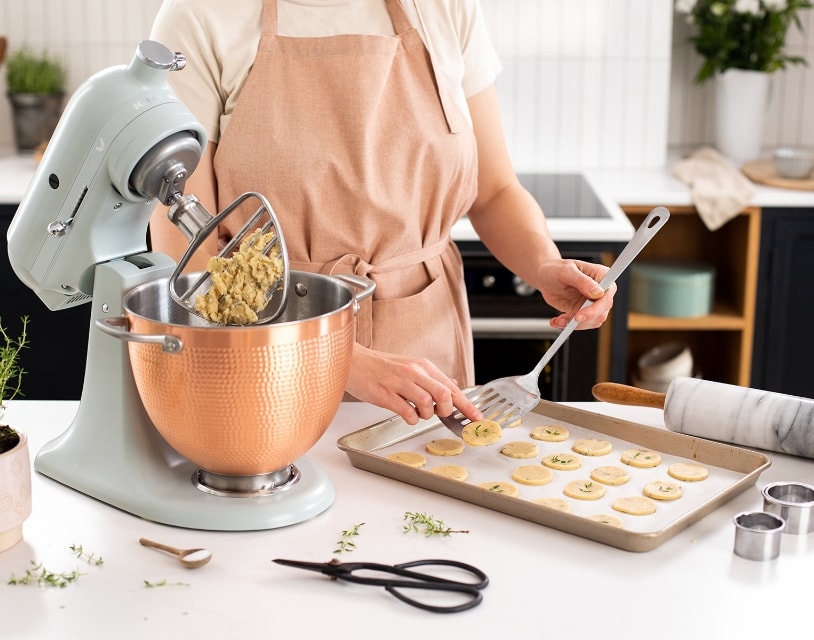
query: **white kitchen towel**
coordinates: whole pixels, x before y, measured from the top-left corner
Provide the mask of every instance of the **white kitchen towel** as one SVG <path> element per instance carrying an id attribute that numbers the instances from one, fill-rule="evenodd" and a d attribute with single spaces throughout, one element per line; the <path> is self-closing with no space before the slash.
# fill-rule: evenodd
<path id="1" fill-rule="evenodd" d="M 707 227 L 712 231 L 716 230 L 738 214 L 751 200 L 755 193 L 754 185 L 724 156 L 714 148 L 704 147 L 677 163 L 673 168 L 673 175 L 690 188 L 692 198 L 699 215 Z"/>

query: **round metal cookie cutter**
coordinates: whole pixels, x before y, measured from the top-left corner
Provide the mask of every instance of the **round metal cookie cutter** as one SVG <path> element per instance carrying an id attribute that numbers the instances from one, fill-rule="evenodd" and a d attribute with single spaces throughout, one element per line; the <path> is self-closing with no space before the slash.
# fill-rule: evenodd
<path id="1" fill-rule="evenodd" d="M 764 511 L 778 515 L 786 521 L 785 533 L 798 535 L 810 533 L 814 530 L 814 486 L 800 482 L 777 482 L 766 485 L 762 490 Z"/>
<path id="2" fill-rule="evenodd" d="M 785 521 L 780 516 L 765 512 L 741 512 L 734 517 L 735 529 L 734 554 L 746 559 L 762 561 L 778 558 L 780 550 L 781 534 L 785 527 Z"/>

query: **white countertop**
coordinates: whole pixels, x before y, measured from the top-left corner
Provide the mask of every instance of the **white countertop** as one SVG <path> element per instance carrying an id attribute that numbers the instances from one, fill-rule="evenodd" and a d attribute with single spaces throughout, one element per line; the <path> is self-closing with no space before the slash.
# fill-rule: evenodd
<path id="1" fill-rule="evenodd" d="M 769 482 L 783 480 L 812 481 L 814 461 L 772 453 L 772 464 L 749 489 L 652 551 L 641 553 L 623 551 L 354 468 L 335 444 L 339 437 L 383 419 L 388 413 L 367 404 L 343 403 L 327 434 L 306 455 L 328 473 L 338 493 L 335 503 L 321 515 L 294 526 L 257 532 L 212 532 L 181 529 L 146 521 L 92 499 L 36 473 L 33 479 L 33 513 L 24 526 L 24 540 L 0 555 L 0 595 L 3 639 L 202 638 L 268 639 L 278 637 L 337 638 L 437 638 L 560 637 L 618 639 L 740 638 L 751 639 L 798 637 L 810 605 L 811 568 L 814 564 L 814 535 L 783 535 L 780 558 L 766 562 L 747 561 L 733 554 L 734 514 L 763 507 L 759 489 Z M 321 576 L 272 565 L 273 557 L 328 561 L 342 532 L 363 521 L 355 551 L 339 558 L 394 563 L 430 557 L 451 558 L 478 565 L 491 577 L 482 605 L 468 612 L 440 615 L 413 609 L 378 588 L 330 582 Z M 11 401 L 6 419 L 29 433 L 32 455 L 69 425 L 79 403 L 47 401 Z M 9 574 L 23 575 L 33 559 L 52 571 L 81 571 L 79 580 L 63 589 L 6 585 Z M 213 561 L 198 570 L 184 570 L 170 556 L 139 546 L 140 536 L 181 547 L 205 547 L 213 550 Z M 403 513 L 423 512 L 470 533 L 441 538 L 402 533 Z M 594 403 L 573 403 L 579 407 L 663 428 L 662 411 Z M 71 544 L 104 559 L 102 567 L 85 565 L 70 552 Z M 144 580 L 185 584 L 146 589 Z"/>

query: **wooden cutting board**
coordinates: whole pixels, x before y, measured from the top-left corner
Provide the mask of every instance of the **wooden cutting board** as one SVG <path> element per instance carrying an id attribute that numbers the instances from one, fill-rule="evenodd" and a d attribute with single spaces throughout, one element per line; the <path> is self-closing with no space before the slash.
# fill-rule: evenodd
<path id="1" fill-rule="evenodd" d="M 787 189 L 806 190 L 814 191 L 814 177 L 810 177 L 806 179 L 792 179 L 779 176 L 771 159 L 757 160 L 746 162 L 741 166 L 741 170 L 748 178 L 754 182 L 770 186 Z"/>

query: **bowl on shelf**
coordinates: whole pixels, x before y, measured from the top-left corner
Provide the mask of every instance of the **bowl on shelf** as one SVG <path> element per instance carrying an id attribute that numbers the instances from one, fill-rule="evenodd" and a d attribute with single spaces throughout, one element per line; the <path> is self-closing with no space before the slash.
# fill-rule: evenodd
<path id="1" fill-rule="evenodd" d="M 773 157 L 773 162 L 776 172 L 782 177 L 792 179 L 806 179 L 811 176 L 814 166 L 814 150 L 810 150 L 790 147 L 782 147 L 775 150 Z"/>

